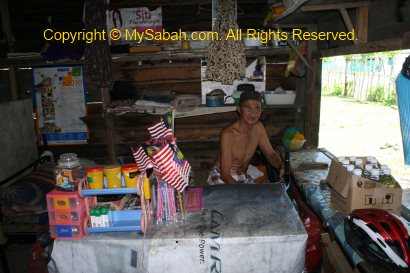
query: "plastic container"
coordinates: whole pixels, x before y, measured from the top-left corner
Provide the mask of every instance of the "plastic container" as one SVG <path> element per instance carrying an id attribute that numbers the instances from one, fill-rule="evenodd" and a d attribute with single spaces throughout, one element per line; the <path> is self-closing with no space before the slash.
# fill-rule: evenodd
<path id="1" fill-rule="evenodd" d="M 85 198 L 81 198 L 77 192 L 70 192 L 54 190 L 46 194 L 47 206 L 49 219 L 50 233 L 51 238 L 74 239 L 82 239 L 85 235 L 85 225 L 87 217 L 87 211 L 88 203 Z"/>
<path id="2" fill-rule="evenodd" d="M 297 151 L 301 149 L 306 141 L 307 140 L 293 140 L 295 139 L 290 140 L 283 138 L 282 137 L 282 142 L 285 148 L 286 148 L 290 151 Z"/>
<path id="3" fill-rule="evenodd" d="M 96 166 L 88 168 L 87 167 L 86 171 L 88 179 L 89 188 L 92 189 L 102 189 L 104 186 L 104 167 L 102 166 Z"/>
<path id="4" fill-rule="evenodd" d="M 143 185 L 144 192 L 144 196 L 146 200 L 150 200 L 151 198 L 150 183 L 148 178 L 144 178 Z"/>
<path id="5" fill-rule="evenodd" d="M 270 105 L 281 105 L 294 104 L 296 97 L 296 91 L 288 90 L 280 93 L 278 93 L 274 91 L 266 91 L 262 94 L 264 94 L 264 100 L 265 104 Z"/>
<path id="6" fill-rule="evenodd" d="M 75 153 L 66 153 L 61 155 L 58 161 L 58 165 L 55 169 L 56 185 L 58 189 L 66 191 L 76 191 L 78 188 L 78 183 L 87 175 L 80 161 Z"/>
<path id="7" fill-rule="evenodd" d="M 107 188 L 120 188 L 122 187 L 121 172 L 121 166 L 119 165 L 112 165 L 108 166 L 105 166 L 104 169 L 104 174 L 106 178 L 107 186 Z"/>
<path id="8" fill-rule="evenodd" d="M 109 211 L 108 216 L 109 221 L 108 226 L 90 227 L 87 228 L 87 232 L 90 233 L 111 232 L 132 231 L 141 231 L 141 224 L 142 210 L 126 210 L 124 211 Z"/>
<path id="9" fill-rule="evenodd" d="M 137 164 L 124 164 L 121 169 L 123 177 L 124 177 L 125 185 L 125 187 L 130 188 L 135 188 L 136 186 L 138 175 L 138 168 Z"/>
<path id="10" fill-rule="evenodd" d="M 253 37 L 246 37 L 246 35 L 243 39 L 244 42 L 244 46 L 247 47 L 257 47 L 262 46 L 262 42 L 259 40 Z"/>

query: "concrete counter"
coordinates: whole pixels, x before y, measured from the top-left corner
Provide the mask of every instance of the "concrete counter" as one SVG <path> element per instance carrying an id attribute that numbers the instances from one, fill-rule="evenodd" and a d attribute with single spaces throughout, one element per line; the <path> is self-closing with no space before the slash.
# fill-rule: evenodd
<path id="1" fill-rule="evenodd" d="M 307 234 L 291 202 L 280 184 L 266 184 L 262 185 L 223 185 L 204 187 L 204 210 L 188 213 L 185 225 L 179 228 L 151 228 L 145 236 L 135 232 L 120 233 L 92 234 L 80 241 L 70 241 L 56 240 L 52 256 L 58 272 L 167 272 L 183 273 L 208 272 L 230 272 L 234 273 L 247 272 L 282 272 L 297 273 L 302 271 L 304 267 Z M 53 272 L 53 262 L 50 262 L 49 271 Z"/>

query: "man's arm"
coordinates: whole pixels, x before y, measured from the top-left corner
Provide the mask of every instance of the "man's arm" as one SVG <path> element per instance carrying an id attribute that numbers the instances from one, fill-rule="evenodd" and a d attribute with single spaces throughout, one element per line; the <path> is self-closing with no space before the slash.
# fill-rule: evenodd
<path id="1" fill-rule="evenodd" d="M 227 130 L 228 129 L 224 129 L 221 133 L 220 140 L 220 155 L 221 179 L 227 184 L 235 184 L 238 182 L 231 176 L 232 158 L 232 150 L 233 134 L 232 132 Z"/>
<path id="2" fill-rule="evenodd" d="M 280 157 L 274 150 L 268 139 L 266 131 L 262 124 L 258 128 L 259 131 L 260 129 L 261 135 L 259 142 L 259 146 L 266 158 L 270 164 L 271 165 L 279 170 L 280 170 L 282 166 L 282 162 Z"/>

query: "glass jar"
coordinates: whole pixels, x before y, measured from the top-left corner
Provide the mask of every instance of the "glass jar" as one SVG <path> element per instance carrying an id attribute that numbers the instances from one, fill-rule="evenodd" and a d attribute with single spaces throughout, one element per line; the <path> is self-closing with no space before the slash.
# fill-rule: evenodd
<path id="1" fill-rule="evenodd" d="M 75 153 L 64 153 L 66 154 L 61 154 L 58 163 L 57 167 L 55 169 L 56 185 L 58 189 L 66 191 L 76 191 L 78 188 L 78 184 L 81 179 L 85 178 L 86 174 L 85 170 L 80 161 Z"/>

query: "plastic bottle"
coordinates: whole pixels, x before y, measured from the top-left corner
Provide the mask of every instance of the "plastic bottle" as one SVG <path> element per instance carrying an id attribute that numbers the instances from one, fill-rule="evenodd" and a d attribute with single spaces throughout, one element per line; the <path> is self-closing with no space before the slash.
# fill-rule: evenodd
<path id="1" fill-rule="evenodd" d="M 370 179 L 375 181 L 379 181 L 379 170 L 377 169 L 373 169 L 371 170 Z"/>
<path id="2" fill-rule="evenodd" d="M 354 169 L 354 173 L 353 171 L 354 175 L 361 176 L 362 176 L 362 170 L 360 169 Z"/>
<path id="3" fill-rule="evenodd" d="M 349 165 L 348 164 L 346 168 L 348 172 L 353 172 L 354 170 L 354 165 L 350 164 Z"/>
<path id="4" fill-rule="evenodd" d="M 85 177 L 86 173 L 80 161 L 75 153 L 66 153 L 61 155 L 58 161 L 58 165 L 55 169 L 56 185 L 59 189 L 66 191 L 75 191 L 78 189 L 78 185 L 79 181 Z"/>
<path id="5" fill-rule="evenodd" d="M 366 164 L 370 164 L 372 159 L 375 158 L 371 156 L 367 156 L 366 159 Z"/>
<path id="6" fill-rule="evenodd" d="M 343 162 L 345 159 L 345 157 L 341 156 L 342 157 L 338 157 L 338 162 L 341 164 L 343 164 Z"/>
<path id="7" fill-rule="evenodd" d="M 378 162 L 376 158 L 372 158 L 370 161 L 370 162 L 373 167 L 374 168 L 378 168 Z"/>
<path id="8" fill-rule="evenodd" d="M 387 169 L 388 169 L 388 165 L 382 164 L 384 165 L 380 165 L 380 176 L 384 174 L 384 170 Z"/>
<path id="9" fill-rule="evenodd" d="M 349 160 L 348 159 L 344 159 L 342 163 L 342 164 L 346 169 L 349 164 Z"/>
<path id="10" fill-rule="evenodd" d="M 370 164 L 366 164 L 365 167 L 364 171 L 363 176 L 367 178 L 370 178 L 372 169 L 373 169 L 373 166 Z"/>
<path id="11" fill-rule="evenodd" d="M 350 156 L 349 158 L 350 164 L 354 165 L 356 160 L 356 156 Z"/>
<path id="12" fill-rule="evenodd" d="M 363 160 L 361 158 L 357 158 L 355 161 L 355 169 L 359 169 L 363 170 Z"/>

